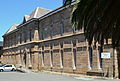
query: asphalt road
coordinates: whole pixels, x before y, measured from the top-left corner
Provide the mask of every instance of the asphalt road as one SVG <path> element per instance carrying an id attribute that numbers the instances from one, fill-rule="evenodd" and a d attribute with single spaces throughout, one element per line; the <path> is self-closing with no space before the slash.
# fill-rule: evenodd
<path id="1" fill-rule="evenodd" d="M 87 80 L 94 81 L 120 81 L 120 80 L 108 80 L 96 79 L 92 79 L 81 77 L 76 77 L 68 76 L 60 75 L 45 73 L 26 73 L 12 72 L 0 72 L 0 81 L 86 81 L 84 80 L 89 81 Z"/>

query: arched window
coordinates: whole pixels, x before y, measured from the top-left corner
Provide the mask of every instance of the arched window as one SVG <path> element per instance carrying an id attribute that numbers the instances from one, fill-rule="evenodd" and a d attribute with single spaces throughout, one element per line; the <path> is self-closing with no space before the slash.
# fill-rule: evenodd
<path id="1" fill-rule="evenodd" d="M 88 51 L 89 49 L 89 55 L 90 67 L 92 67 L 92 63 L 93 57 L 93 51 L 92 47 L 89 47 Z"/>
<path id="2" fill-rule="evenodd" d="M 76 68 L 77 63 L 76 65 L 76 49 L 73 49 L 73 53 L 74 59 L 74 65 Z"/>
<path id="3" fill-rule="evenodd" d="M 32 30 L 30 30 L 29 37 L 30 41 L 32 41 Z"/>
<path id="4" fill-rule="evenodd" d="M 101 69 L 103 65 L 102 61 L 101 54 L 103 50 L 101 46 L 98 46 L 98 51 L 99 57 L 100 67 Z"/>
<path id="5" fill-rule="evenodd" d="M 22 33 L 19 34 L 20 38 L 20 45 L 22 42 Z"/>

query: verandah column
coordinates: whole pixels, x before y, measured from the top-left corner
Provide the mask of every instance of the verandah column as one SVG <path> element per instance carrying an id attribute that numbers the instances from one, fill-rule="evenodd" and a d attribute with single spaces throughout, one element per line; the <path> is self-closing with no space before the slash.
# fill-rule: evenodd
<path id="1" fill-rule="evenodd" d="M 38 70 L 39 68 L 39 54 L 38 49 L 38 45 L 37 46 L 35 43 L 34 48 L 33 60 L 34 58 L 33 63 L 33 68 L 34 70 Z"/>
<path id="2" fill-rule="evenodd" d="M 27 55 L 28 55 L 28 60 L 27 58 L 28 62 L 28 68 L 31 69 L 32 69 L 32 60 L 31 49 L 29 49 L 29 51 Z"/>
<path id="3" fill-rule="evenodd" d="M 120 58 L 120 57 L 117 56 L 120 56 L 120 55 L 117 54 L 120 54 L 120 50 L 119 52 L 120 49 L 118 48 L 113 48 L 113 77 L 115 78 L 119 78 L 120 75 L 117 73 L 119 73 L 119 69 L 120 67 L 118 67 L 119 65 L 118 64 L 120 60 L 117 59 Z"/>

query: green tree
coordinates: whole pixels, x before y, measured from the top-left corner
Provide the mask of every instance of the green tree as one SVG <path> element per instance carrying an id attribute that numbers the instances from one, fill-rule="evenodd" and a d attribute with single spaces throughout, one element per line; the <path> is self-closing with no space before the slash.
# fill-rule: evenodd
<path id="1" fill-rule="evenodd" d="M 76 5 L 75 3 L 74 9 L 72 15 L 72 21 L 71 19 L 74 28 L 75 26 L 78 29 L 84 29 L 86 39 L 88 40 L 89 45 L 91 45 L 94 39 L 95 43 L 98 42 L 99 42 L 100 45 L 103 46 L 105 38 L 106 40 L 111 39 L 112 39 L 112 44 L 113 48 L 118 47 L 120 43 L 120 9 L 119 11 L 120 7 L 120 0 L 76 0 Z M 63 5 L 65 6 L 72 3 L 72 0 L 66 0 L 65 4 Z"/>

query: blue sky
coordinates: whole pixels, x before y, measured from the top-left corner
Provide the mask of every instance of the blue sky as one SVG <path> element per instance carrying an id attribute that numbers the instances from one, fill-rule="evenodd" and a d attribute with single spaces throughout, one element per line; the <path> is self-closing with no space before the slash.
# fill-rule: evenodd
<path id="1" fill-rule="evenodd" d="M 24 16 L 25 15 L 29 14 L 35 9 L 38 7 L 41 7 L 53 10 L 54 9 L 58 8 L 58 7 L 62 6 L 62 1 L 64 0 L 1 0 L 0 3 L 0 41 L 4 40 L 3 39 L 2 37 L 5 32 L 14 24 L 19 24 L 21 23 Z"/>

